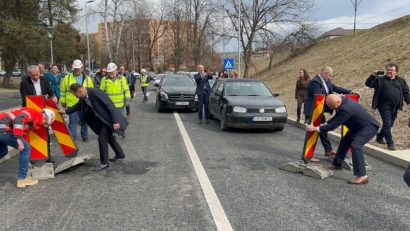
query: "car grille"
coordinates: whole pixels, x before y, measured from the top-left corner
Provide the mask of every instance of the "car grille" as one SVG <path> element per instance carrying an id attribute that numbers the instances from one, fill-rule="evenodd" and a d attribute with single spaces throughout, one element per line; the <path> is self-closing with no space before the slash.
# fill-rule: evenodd
<path id="1" fill-rule="evenodd" d="M 196 96 L 193 95 L 179 94 L 177 95 L 170 95 L 168 96 L 170 100 L 175 101 L 194 101 L 194 97 Z"/>
<path id="2" fill-rule="evenodd" d="M 260 113 L 260 111 L 258 111 L 262 108 L 247 108 L 247 112 L 250 113 Z M 268 108 L 270 109 L 264 108 L 264 113 L 275 113 L 275 109 L 273 108 Z"/>

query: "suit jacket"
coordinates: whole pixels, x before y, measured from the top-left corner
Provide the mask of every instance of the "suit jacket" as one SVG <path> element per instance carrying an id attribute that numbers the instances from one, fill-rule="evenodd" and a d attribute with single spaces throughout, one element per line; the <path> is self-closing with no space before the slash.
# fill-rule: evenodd
<path id="1" fill-rule="evenodd" d="M 97 118 L 108 127 L 113 130 L 113 124 L 120 123 L 120 130 L 114 131 L 120 135 L 123 135 L 128 125 L 128 123 L 126 119 L 123 115 L 108 96 L 107 94 L 99 89 L 95 88 L 87 88 L 88 99 L 79 99 L 79 102 L 72 107 L 68 108 L 66 112 L 68 115 L 76 111 L 80 111 L 85 121 L 90 127 L 94 132 L 98 134 L 99 129 L 98 123 L 94 123 Z"/>
<path id="2" fill-rule="evenodd" d="M 328 88 L 328 94 L 326 92 L 325 86 L 324 85 L 321 79 L 317 74 L 315 77 L 311 79 L 308 83 L 308 94 L 306 102 L 305 101 L 304 112 L 305 114 L 310 117 L 313 109 L 314 101 L 314 97 L 316 94 L 320 94 L 327 95 L 335 92 L 341 94 L 350 94 L 351 90 L 346 89 L 335 85 L 331 82 L 331 80 L 326 81 L 326 84 Z M 330 108 L 325 105 L 324 112 L 327 112 L 332 114 L 334 112 Z"/>
<path id="3" fill-rule="evenodd" d="M 22 100 L 22 107 L 26 107 L 26 96 L 35 95 L 36 95 L 36 93 L 33 82 L 29 76 L 24 76 L 21 81 L 20 86 L 20 92 Z M 47 95 L 51 97 L 55 95 L 48 80 L 44 77 L 40 77 L 41 94 L 43 95 Z"/>
<path id="4" fill-rule="evenodd" d="M 355 132 L 364 129 L 369 125 L 373 125 L 379 128 L 380 126 L 376 119 L 367 112 L 365 108 L 358 103 L 346 97 L 342 97 L 342 102 L 340 107 L 336 110 L 336 114 L 333 118 L 329 120 L 327 124 L 320 126 L 320 132 L 327 132 L 335 129 L 344 123 L 349 130 L 349 132 Z"/>
<path id="5" fill-rule="evenodd" d="M 208 76 L 204 79 L 202 79 L 200 74 L 199 73 L 194 75 L 194 79 L 197 84 L 196 90 L 195 94 L 199 95 L 203 95 L 204 94 L 209 96 L 212 90 L 208 80 L 211 79 L 213 79 L 213 76 L 211 75 L 206 75 Z"/>

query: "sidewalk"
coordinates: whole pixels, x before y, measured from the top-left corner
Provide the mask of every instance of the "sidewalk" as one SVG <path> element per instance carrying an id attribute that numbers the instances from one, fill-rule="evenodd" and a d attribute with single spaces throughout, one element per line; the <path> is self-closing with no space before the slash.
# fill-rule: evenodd
<path id="1" fill-rule="evenodd" d="M 17 93 L 20 91 L 17 89 L 5 88 L 1 88 L 0 86 L 0 93 Z"/>
<path id="2" fill-rule="evenodd" d="M 363 149 L 364 153 L 370 156 L 372 156 L 381 160 L 388 163 L 405 168 L 409 165 L 410 161 L 410 150 L 402 150 L 392 151 L 385 149 L 380 148 L 370 144 L 366 144 Z M 330 140 L 334 141 L 335 142 L 339 142 L 341 138 L 341 137 L 340 133 L 334 132 L 329 132 L 328 135 Z M 302 124 L 296 123 L 296 119 L 288 117 L 288 119 L 287 123 L 302 129 L 304 129 L 304 125 Z"/>

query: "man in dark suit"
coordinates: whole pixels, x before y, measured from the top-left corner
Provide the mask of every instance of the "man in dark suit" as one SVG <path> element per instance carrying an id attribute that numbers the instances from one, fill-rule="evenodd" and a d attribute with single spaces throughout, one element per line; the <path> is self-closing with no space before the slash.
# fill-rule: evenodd
<path id="1" fill-rule="evenodd" d="M 80 99 L 78 103 L 66 110 L 65 113 L 69 114 L 79 110 L 82 114 L 85 121 L 92 130 L 98 135 L 98 139 L 100 155 L 100 165 L 94 170 L 98 171 L 103 170 L 109 167 L 108 163 L 108 143 L 115 152 L 115 156 L 109 160 L 114 161 L 125 158 L 125 155 L 121 147 L 112 132 L 116 132 L 119 136 L 123 134 L 128 124 L 126 119 L 120 111 L 115 106 L 106 93 L 105 93 L 99 89 L 93 88 L 86 88 L 80 84 L 75 83 L 70 86 L 70 89 L 73 94 Z M 61 110 L 64 114 L 64 109 Z"/>
<path id="2" fill-rule="evenodd" d="M 208 119 L 209 111 L 209 97 L 212 90 L 208 80 L 214 78 L 211 74 L 210 70 L 204 71 L 204 66 L 202 65 L 198 65 L 198 73 L 194 75 L 194 80 L 195 80 L 197 84 L 196 93 L 195 93 L 198 97 L 198 110 L 199 124 L 202 124 L 202 119 L 203 107 L 205 111 L 205 121 L 208 125 L 209 123 Z"/>
<path id="3" fill-rule="evenodd" d="M 350 184 L 364 184 L 368 183 L 368 178 L 366 174 L 366 170 L 364 158 L 362 151 L 362 147 L 372 139 L 377 133 L 380 126 L 376 119 L 367 112 L 366 109 L 356 102 L 346 97 L 342 97 L 334 94 L 329 94 L 326 99 L 326 105 L 331 109 L 337 110 L 335 116 L 326 123 L 318 127 L 311 125 L 307 126 L 306 131 L 318 131 L 319 133 L 331 131 L 343 124 L 349 129 L 345 136 L 342 138 L 335 157 L 332 164 L 327 165 L 326 168 L 333 170 L 342 170 L 342 163 L 346 156 L 348 149 L 351 148 L 353 165 L 353 172 L 356 177 L 349 181 Z"/>
<path id="4" fill-rule="evenodd" d="M 39 67 L 36 65 L 30 65 L 27 70 L 28 76 L 24 76 L 20 84 L 20 92 L 22 100 L 22 107 L 26 107 L 26 96 L 35 95 L 47 95 L 52 98 L 54 102 L 58 103 L 58 100 L 54 93 L 48 80 L 43 77 L 41 77 Z"/>
<path id="5" fill-rule="evenodd" d="M 318 75 L 317 75 L 308 82 L 308 95 L 305 104 L 304 112 L 310 124 L 312 115 L 311 114 L 313 109 L 314 101 L 314 96 L 317 94 L 322 94 L 326 96 L 335 92 L 341 94 L 359 94 L 347 89 L 337 86 L 332 83 L 331 78 L 333 72 L 332 68 L 328 67 L 323 67 Z M 327 136 L 327 132 L 321 132 L 320 135 L 320 139 L 325 150 L 325 156 L 328 157 L 333 156 L 336 154 L 332 147 L 332 146 Z M 333 110 L 325 105 L 324 113 L 328 113 L 332 114 Z M 322 124 L 326 122 L 324 114 L 321 120 Z M 317 162 L 320 160 L 316 158 L 312 158 L 312 161 Z"/>
<path id="6" fill-rule="evenodd" d="M 407 185 L 410 187 L 410 163 L 408 167 L 409 168 L 407 168 L 403 177 Z"/>

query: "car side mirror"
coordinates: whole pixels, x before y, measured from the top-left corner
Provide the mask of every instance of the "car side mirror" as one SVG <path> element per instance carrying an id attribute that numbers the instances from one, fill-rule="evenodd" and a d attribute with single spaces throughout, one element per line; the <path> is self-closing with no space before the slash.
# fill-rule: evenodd
<path id="1" fill-rule="evenodd" d="M 279 95 L 279 93 L 273 93 L 274 98 L 275 97 L 278 97 Z"/>

